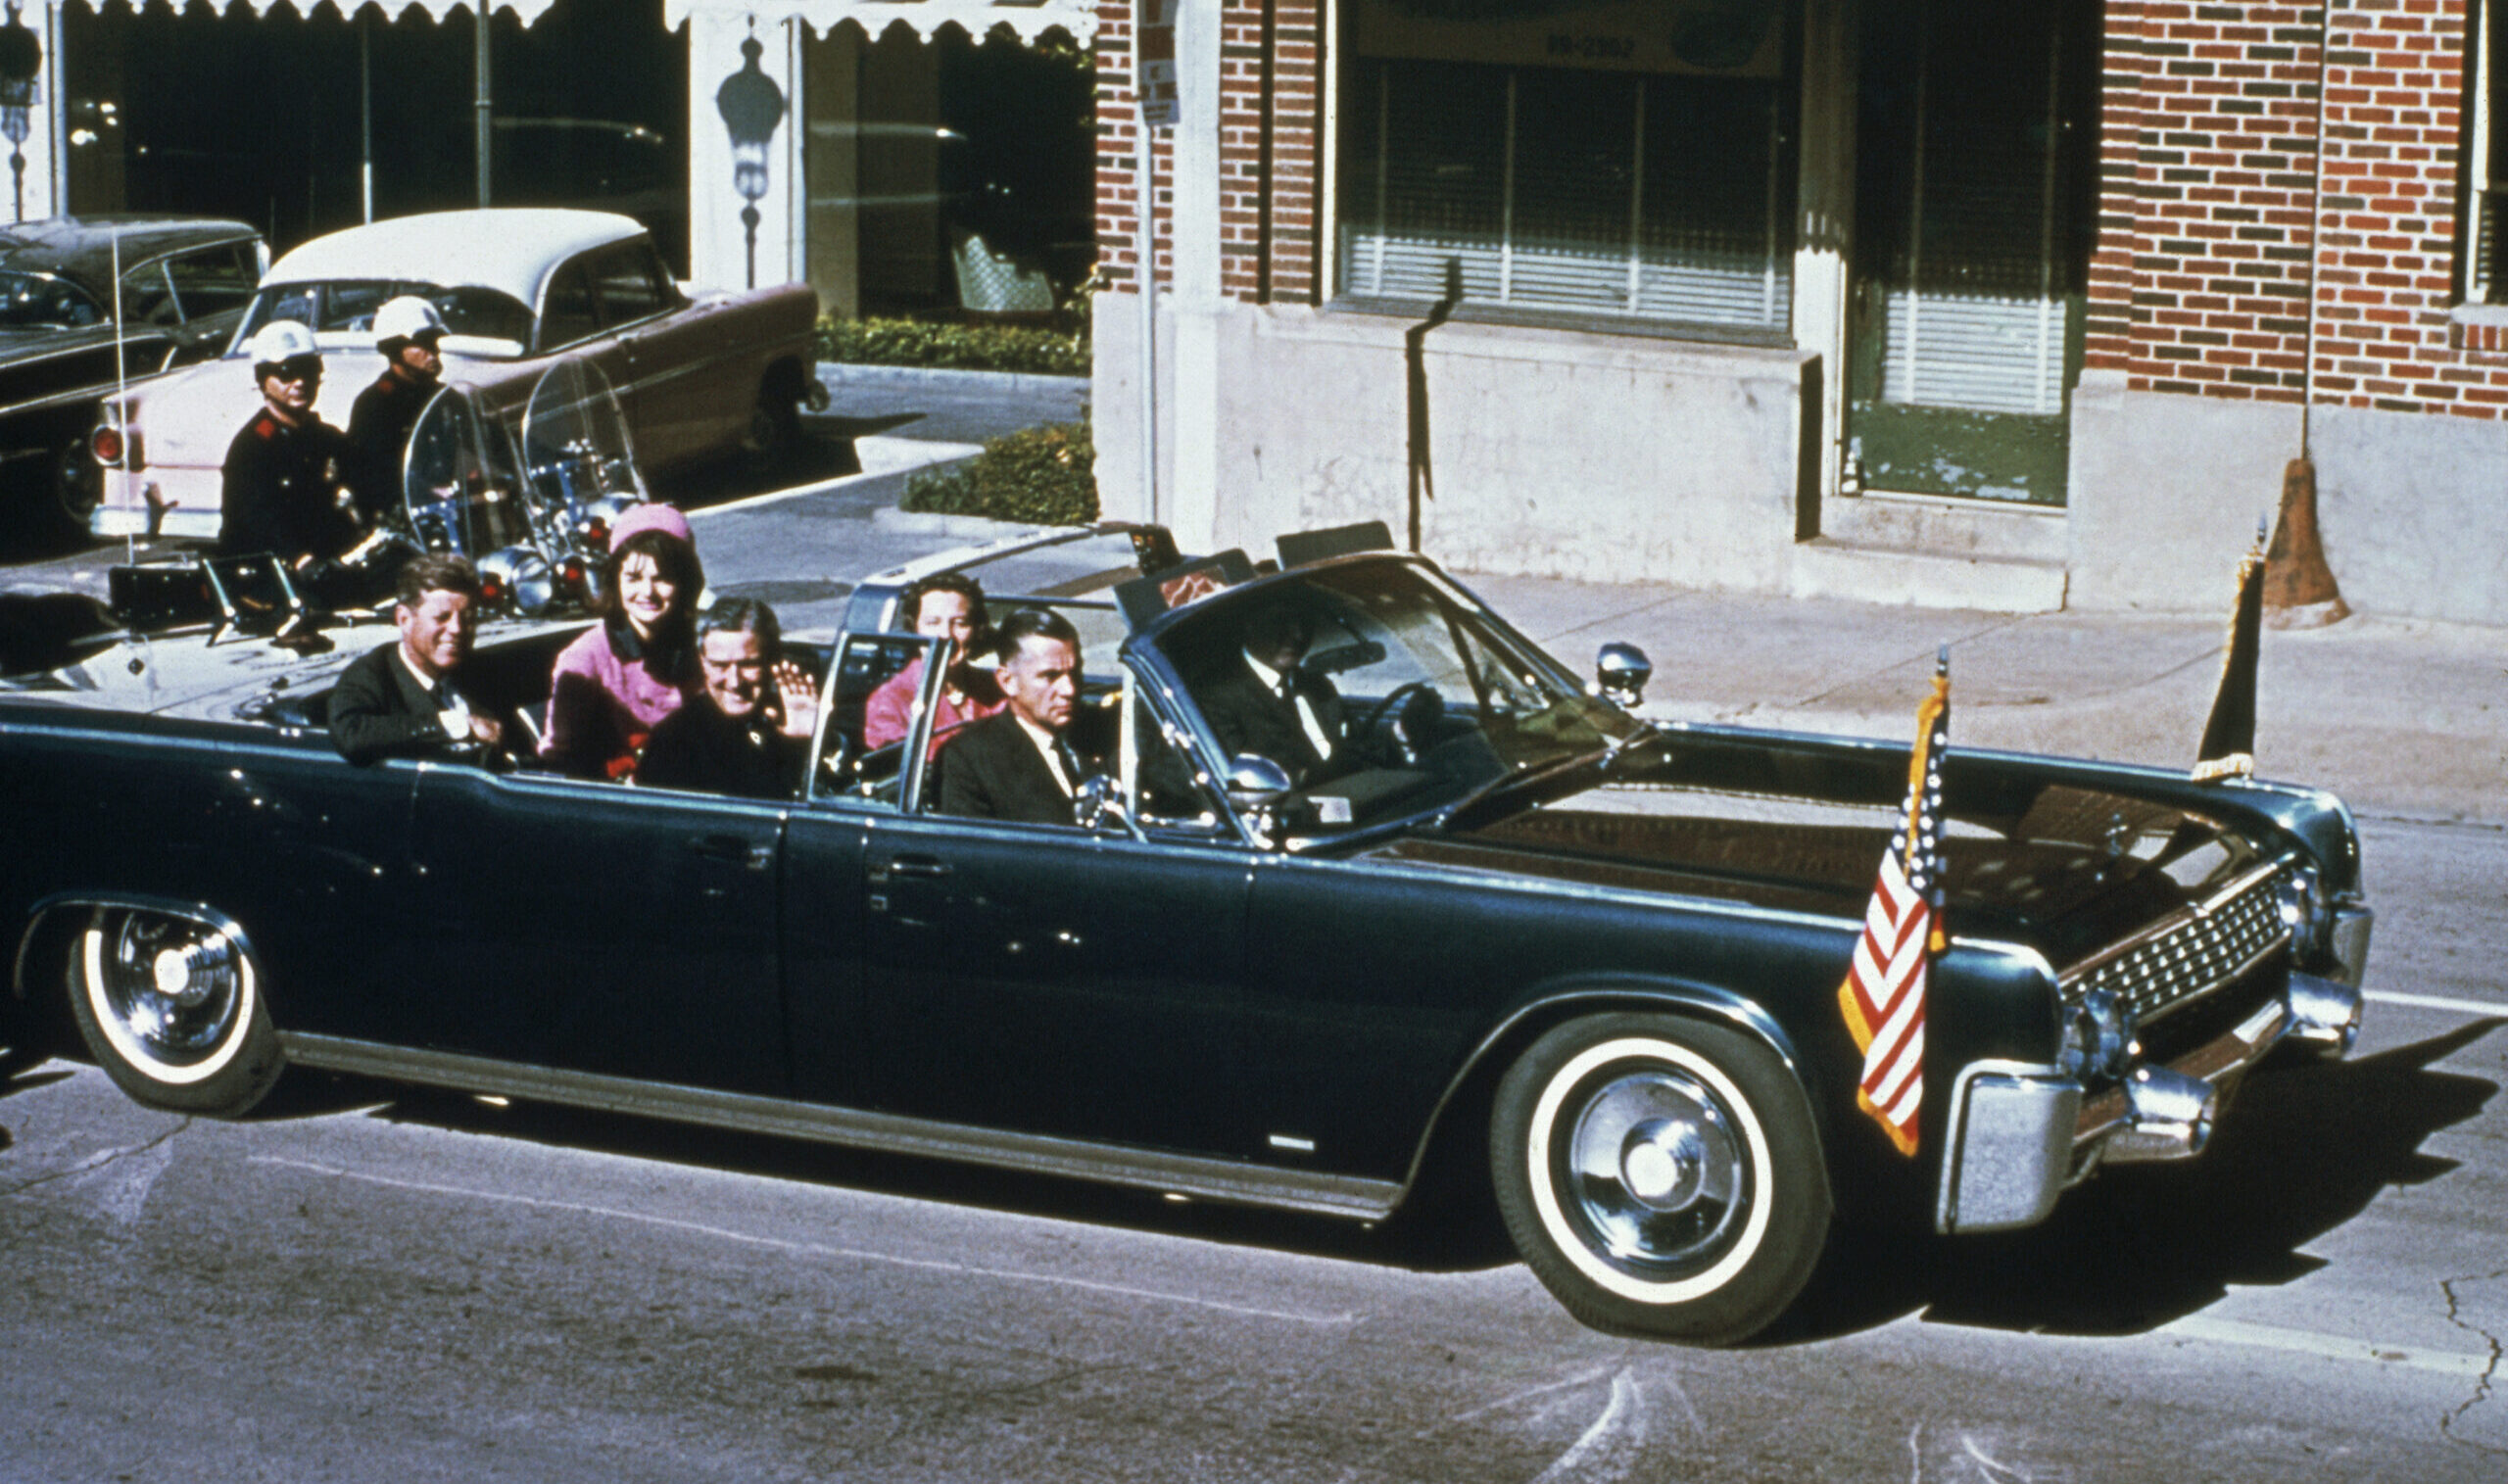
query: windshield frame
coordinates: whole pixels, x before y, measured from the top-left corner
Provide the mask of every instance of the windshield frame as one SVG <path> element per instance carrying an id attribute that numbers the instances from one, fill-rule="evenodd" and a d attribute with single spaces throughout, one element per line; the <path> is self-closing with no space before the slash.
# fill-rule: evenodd
<path id="1" fill-rule="evenodd" d="M 1207 670 L 1208 656 L 1198 668 L 1179 656 L 1178 638 L 1201 639 L 1212 624 L 1240 622 L 1266 600 L 1296 590 L 1315 591 L 1317 578 L 1376 568 L 1404 574 L 1432 602 L 1459 672 L 1485 717 L 1494 686 L 1487 670 L 1493 657 L 1519 663 L 1525 680 L 1549 694 L 1550 704 L 1575 704 L 1581 717 L 1602 723 L 1590 747 L 1570 745 L 1536 756 L 1498 759 L 1503 769 L 1490 777 L 1397 805 L 1381 814 L 1324 829 L 1286 832 L 1285 846 L 1292 850 L 1366 841 L 1444 818 L 1467 806 L 1483 815 L 1494 796 L 1598 757 L 1652 734 L 1652 726 L 1600 696 L 1555 657 L 1507 622 L 1496 610 L 1427 559 L 1417 554 L 1374 551 L 1308 564 L 1228 589 L 1171 611 L 1134 633 L 1122 649 L 1124 660 L 1153 682 L 1148 688 L 1172 712 L 1206 777 L 1224 785 L 1230 763 L 1186 672 Z M 1225 798 L 1225 787 L 1216 789 L 1248 838 L 1279 838 L 1284 832 L 1264 830 L 1252 811 Z M 1320 787 L 1292 790 L 1288 799 L 1331 790 Z M 1326 595 L 1339 594 L 1340 584 L 1324 586 Z"/>

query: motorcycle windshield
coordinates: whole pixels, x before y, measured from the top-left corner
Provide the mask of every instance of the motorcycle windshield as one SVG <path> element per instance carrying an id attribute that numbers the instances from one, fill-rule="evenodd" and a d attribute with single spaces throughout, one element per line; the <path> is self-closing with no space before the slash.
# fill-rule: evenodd
<path id="1" fill-rule="evenodd" d="M 629 427 L 607 377 L 590 360 L 569 359 L 545 371 L 526 404 L 519 430 L 528 488 L 544 525 L 572 531 L 603 501 L 643 502 L 648 495 L 635 459 Z"/>
<path id="2" fill-rule="evenodd" d="M 411 535 L 425 548 L 476 557 L 531 540 L 531 520 L 524 502 L 524 485 L 505 434 L 492 418 L 483 417 L 464 388 L 448 386 L 437 394 L 413 425 L 405 460 L 404 502 Z"/>

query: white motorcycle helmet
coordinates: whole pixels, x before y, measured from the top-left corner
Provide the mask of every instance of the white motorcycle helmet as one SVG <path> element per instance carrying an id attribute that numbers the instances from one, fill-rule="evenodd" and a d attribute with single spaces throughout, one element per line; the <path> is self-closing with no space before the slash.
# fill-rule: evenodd
<path id="1" fill-rule="evenodd" d="M 422 297 L 407 294 L 386 302 L 375 313 L 371 326 L 378 348 L 388 353 L 396 341 L 409 341 L 430 332 L 440 337 L 448 332 L 448 327 L 441 313 L 433 303 Z"/>
<path id="2" fill-rule="evenodd" d="M 313 331 L 302 322 L 290 319 L 276 319 L 263 326 L 254 336 L 248 346 L 258 372 L 296 359 L 320 357 L 320 349 Z"/>

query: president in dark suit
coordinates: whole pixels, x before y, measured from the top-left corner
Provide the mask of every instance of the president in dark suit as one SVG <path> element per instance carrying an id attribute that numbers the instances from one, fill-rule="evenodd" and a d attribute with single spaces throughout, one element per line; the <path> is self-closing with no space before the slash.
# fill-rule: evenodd
<path id="1" fill-rule="evenodd" d="M 939 780 L 938 810 L 942 813 L 1041 824 L 1074 824 L 1073 794 L 1082 781 L 1099 768 L 1096 759 L 1079 747 L 1072 736 L 1080 672 L 1080 640 L 1067 619 L 1045 610 L 1022 609 L 995 628 L 996 681 L 1007 704 L 1003 710 L 953 732 L 935 756 Z"/>
<path id="2" fill-rule="evenodd" d="M 1192 693 L 1229 758 L 1251 753 L 1278 763 L 1300 787 L 1347 771 L 1344 706 L 1327 679 L 1299 669 L 1313 638 L 1307 617 L 1292 607 L 1277 604 L 1256 611 L 1243 630 L 1241 650 Z"/>
<path id="3" fill-rule="evenodd" d="M 475 631 L 480 586 L 476 571 L 466 558 L 430 553 L 411 559 L 400 572 L 394 616 L 401 638 L 356 660 L 343 672 L 328 700 L 328 723 L 336 746 L 351 762 L 363 764 L 388 757 L 452 756 L 457 748 L 475 746 L 492 755 L 503 750 L 507 734 L 506 719 L 472 700 L 460 685 L 458 674 L 468 658 Z"/>

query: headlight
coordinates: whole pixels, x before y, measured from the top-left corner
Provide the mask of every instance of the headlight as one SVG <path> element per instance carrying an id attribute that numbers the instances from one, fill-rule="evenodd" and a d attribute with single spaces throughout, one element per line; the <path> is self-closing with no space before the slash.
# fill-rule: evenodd
<path id="1" fill-rule="evenodd" d="M 2293 948 L 2302 961 L 2314 961 L 2325 949 L 2325 935 L 2332 918 L 2332 905 L 2320 873 L 2313 867 L 2301 863 L 2286 870 L 2277 882 L 2278 902 L 2281 919 L 2291 932 Z"/>
<path id="2" fill-rule="evenodd" d="M 536 616 L 549 610 L 556 597 L 549 563 L 535 550 L 514 546 L 493 552 L 478 562 L 483 598 L 490 607 L 509 602 L 513 608 L 526 615 Z"/>
<path id="3" fill-rule="evenodd" d="M 2057 1064 L 2067 1075 L 2077 1078 L 2111 1077 L 2121 1075 L 2139 1051 L 2127 1006 L 2112 991 L 2098 989 L 2088 992 L 2079 1004 L 2066 1009 Z"/>

